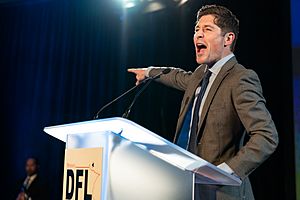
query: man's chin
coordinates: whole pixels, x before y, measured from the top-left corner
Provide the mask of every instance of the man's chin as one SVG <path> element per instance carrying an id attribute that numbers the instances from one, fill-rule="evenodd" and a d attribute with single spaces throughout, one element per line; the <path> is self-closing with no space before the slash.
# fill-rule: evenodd
<path id="1" fill-rule="evenodd" d="M 196 59 L 196 61 L 199 65 L 207 63 L 206 62 L 206 60 L 200 59 Z"/>
<path id="2" fill-rule="evenodd" d="M 196 61 L 199 65 L 202 64 L 206 64 L 208 60 L 206 55 L 200 54 L 196 54 Z"/>

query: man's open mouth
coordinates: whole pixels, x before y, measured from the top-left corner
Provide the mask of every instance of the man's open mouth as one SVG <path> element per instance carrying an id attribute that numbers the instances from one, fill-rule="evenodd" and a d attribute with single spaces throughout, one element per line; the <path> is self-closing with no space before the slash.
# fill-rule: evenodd
<path id="1" fill-rule="evenodd" d="M 197 53 L 200 53 L 202 49 L 203 50 L 207 48 L 207 46 L 205 44 L 201 43 L 196 43 L 196 49 Z"/>

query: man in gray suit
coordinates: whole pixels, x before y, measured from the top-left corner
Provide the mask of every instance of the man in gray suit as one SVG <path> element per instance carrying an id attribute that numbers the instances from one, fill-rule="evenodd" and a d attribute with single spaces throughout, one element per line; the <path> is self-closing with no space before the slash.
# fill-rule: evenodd
<path id="1" fill-rule="evenodd" d="M 238 177 L 242 180 L 242 185 L 238 187 L 228 186 L 197 186 L 195 193 L 196 199 L 218 199 L 222 200 L 243 199 L 254 199 L 248 175 L 269 157 L 274 151 L 278 144 L 278 134 L 271 116 L 266 107 L 259 78 L 255 72 L 245 68 L 239 64 L 233 53 L 239 30 L 239 20 L 225 7 L 213 5 L 204 6 L 198 11 L 194 37 L 197 64 L 201 65 L 193 72 L 187 72 L 178 68 L 171 68 L 170 73 L 162 75 L 158 81 L 171 87 L 184 91 L 184 95 L 180 110 L 174 142 L 180 146 L 216 165 L 225 171 Z M 137 84 L 148 76 L 154 76 L 166 68 L 162 67 L 150 67 L 139 69 L 129 69 L 128 71 L 136 74 Z M 244 137 L 247 133 L 250 139 L 244 145 Z"/>

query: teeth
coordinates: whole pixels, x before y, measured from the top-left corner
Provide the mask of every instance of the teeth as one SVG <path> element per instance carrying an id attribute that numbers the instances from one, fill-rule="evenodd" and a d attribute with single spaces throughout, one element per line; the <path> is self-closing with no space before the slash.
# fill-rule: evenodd
<path id="1" fill-rule="evenodd" d="M 199 43 L 195 45 L 199 48 L 203 48 L 207 47 L 203 44 Z"/>

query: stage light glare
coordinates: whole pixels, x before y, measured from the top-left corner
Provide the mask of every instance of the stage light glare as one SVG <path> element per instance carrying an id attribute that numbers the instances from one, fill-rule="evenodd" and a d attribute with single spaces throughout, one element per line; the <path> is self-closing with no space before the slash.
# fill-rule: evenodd
<path id="1" fill-rule="evenodd" d="M 164 9 L 166 6 L 163 4 L 159 2 L 151 2 L 145 7 L 144 11 L 145 13 L 154 12 Z"/>
<path id="2" fill-rule="evenodd" d="M 122 4 L 124 9 L 128 9 L 135 8 L 134 10 L 138 10 L 143 13 L 149 13 L 158 11 L 169 8 L 179 7 L 188 2 L 188 0 L 167 0 L 169 1 L 163 0 L 119 0 Z"/>
<path id="3" fill-rule="evenodd" d="M 136 1 L 134 0 L 122 0 L 123 6 L 123 7 L 127 9 L 132 8 L 136 6 Z"/>
<path id="4" fill-rule="evenodd" d="M 180 0 L 178 4 L 178 6 L 182 6 L 184 4 L 188 2 L 188 0 Z"/>
<path id="5" fill-rule="evenodd" d="M 124 7 L 127 8 L 131 8 L 135 6 L 135 3 L 133 2 L 129 2 L 125 3 Z"/>

